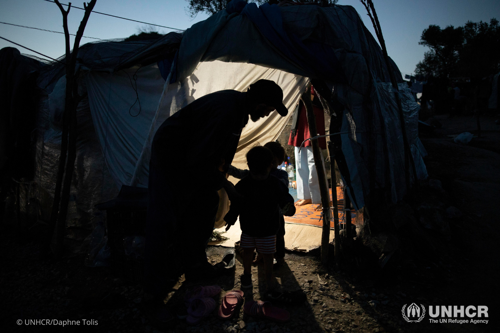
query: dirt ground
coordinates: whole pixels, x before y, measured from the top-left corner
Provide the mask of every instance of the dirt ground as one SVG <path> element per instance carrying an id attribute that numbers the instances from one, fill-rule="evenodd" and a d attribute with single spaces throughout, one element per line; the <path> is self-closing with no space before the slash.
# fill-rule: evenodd
<path id="1" fill-rule="evenodd" d="M 307 301 L 300 305 L 280 305 L 291 313 L 291 321 L 282 324 L 250 318 L 241 313 L 231 321 L 221 321 L 214 313 L 194 327 L 180 320 L 167 332 L 449 332 L 498 332 L 500 328 L 499 286 L 500 276 L 500 228 L 497 210 L 500 197 L 500 126 L 494 122 L 500 118 L 493 114 L 485 114 L 480 119 L 481 133 L 477 132 L 476 118 L 469 116 L 435 116 L 436 123 L 442 126 L 429 133 L 421 133 L 421 139 L 429 154 L 426 160 L 430 180 L 424 183 L 413 202 L 409 202 L 410 215 L 416 216 L 420 225 L 426 226 L 424 207 L 435 208 L 443 214 L 446 228 L 426 227 L 417 231 L 407 239 L 401 236 L 398 249 L 382 269 L 377 258 L 366 248 L 357 252 L 362 260 L 345 261 L 352 264 L 338 268 L 331 264 L 324 266 L 320 263 L 318 253 L 286 253 L 286 265 L 274 271 L 277 279 L 285 290 L 301 290 L 307 294 Z M 28 238 L 18 233 L 15 224 L 6 223 L 0 227 L 0 255 L 2 266 L 0 273 L 0 326 L 4 332 L 153 332 L 157 331 L 140 311 L 141 288 L 111 267 L 87 268 L 84 264 L 85 257 L 77 256 L 56 261 L 39 259 L 39 239 L 34 235 Z M 403 318 L 402 308 L 413 303 L 425 306 L 450 305 L 488 305 L 489 324 L 429 323 L 427 316 L 423 321 L 410 323 Z M 235 274 L 201 282 L 205 285 L 218 284 L 223 288 L 222 296 L 231 289 L 240 289 L 239 275 L 243 272 L 238 260 Z M 185 290 L 193 286 L 181 280 L 169 303 L 174 311 Z M 453 136 L 467 131 L 476 135 L 467 146 L 453 143 Z M 207 252 L 212 263 L 220 261 L 228 248 L 209 247 Z M 245 293 L 245 299 L 260 299 L 259 282 L 255 280 L 253 289 Z M 29 319 L 54 319 L 57 325 L 35 324 Z M 262 273 L 260 266 L 254 268 L 254 280 Z"/>

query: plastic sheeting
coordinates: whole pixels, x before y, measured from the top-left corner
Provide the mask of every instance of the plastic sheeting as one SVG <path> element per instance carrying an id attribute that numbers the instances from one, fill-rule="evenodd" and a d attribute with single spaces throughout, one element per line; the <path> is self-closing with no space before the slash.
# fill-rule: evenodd
<path id="1" fill-rule="evenodd" d="M 88 250 L 80 247 L 83 240 L 87 239 L 96 226 L 103 223 L 104 215 L 94 207 L 97 203 L 108 200 L 115 196 L 118 191 L 108 172 L 103 156 L 100 143 L 93 126 L 88 98 L 84 98 L 80 103 L 77 109 L 77 129 L 76 158 L 68 208 L 66 237 L 75 241 L 73 244 L 78 247 L 72 250 L 76 252 Z M 41 92 L 42 96 L 39 104 L 37 140 L 36 145 L 36 165 L 35 180 L 39 186 L 42 219 L 49 220 L 57 178 L 62 136 L 61 127 L 61 114 L 64 109 L 65 87 L 66 81 L 64 75 L 54 84 Z M 85 85 L 80 85 L 80 94 L 85 94 Z"/>
<path id="2" fill-rule="evenodd" d="M 351 59 L 347 65 L 344 58 L 356 59 L 356 65 L 364 68 L 371 67 L 383 81 L 389 81 L 387 72 L 380 48 L 365 27 L 354 8 L 350 6 L 320 7 L 313 5 L 283 7 L 264 5 L 257 9 L 254 4 L 248 4 L 240 15 L 221 11 L 207 19 L 194 25 L 185 32 L 179 51 L 179 60 L 177 66 L 177 78 L 182 79 L 190 75 L 200 62 L 219 60 L 229 62 L 251 63 L 275 68 L 309 78 L 321 78 L 334 83 L 345 82 L 349 73 L 345 72 L 353 64 Z M 357 78 L 363 80 L 364 76 L 351 77 L 349 85 L 359 90 L 353 79 Z M 306 52 L 309 47 L 312 51 Z"/>
<path id="3" fill-rule="evenodd" d="M 134 67 L 113 73 L 99 72 L 91 72 L 87 74 L 84 80 L 87 87 L 92 114 L 92 118 L 100 141 L 105 161 L 119 189 L 123 185 L 129 185 L 143 146 L 148 136 L 149 130 L 158 105 L 159 99 L 163 90 L 164 81 L 156 64 L 143 67 Z M 147 188 L 147 182 L 140 185 Z"/>
<path id="4" fill-rule="evenodd" d="M 348 86 L 342 85 L 336 86 L 338 95 L 348 107 L 342 116 L 343 118 L 341 131 L 342 150 L 345 156 L 350 175 L 351 189 L 348 189 L 348 193 L 356 209 L 360 209 L 364 206 L 366 198 L 372 189 L 379 188 L 387 189 L 391 202 L 398 202 L 407 193 L 405 177 L 404 148 L 398 108 L 393 88 L 391 83 L 374 81 L 369 95 L 362 95 Z M 405 83 L 400 83 L 398 87 L 406 126 L 405 127 L 418 179 L 427 179 L 427 173 L 423 158 L 427 154 L 418 137 L 418 115 L 420 107 L 416 102 L 410 90 Z"/>
<path id="5" fill-rule="evenodd" d="M 376 86 L 379 111 L 383 119 L 382 134 L 381 140 L 386 144 L 378 153 L 382 155 L 386 161 L 382 165 L 384 167 L 377 170 L 380 177 L 384 172 L 388 177 L 382 187 L 389 187 L 392 201 L 396 202 L 402 198 L 407 192 L 405 177 L 405 163 L 403 138 L 403 134 L 400 124 L 400 118 L 394 90 L 391 83 L 377 83 Z M 418 138 L 418 115 L 420 107 L 416 101 L 411 91 L 405 83 L 400 83 L 398 87 L 405 123 L 406 134 L 409 146 L 415 166 L 417 179 L 423 179 L 427 178 L 427 172 L 422 158 L 428 154 Z M 408 170 L 413 183 L 414 181 L 412 171 Z"/>

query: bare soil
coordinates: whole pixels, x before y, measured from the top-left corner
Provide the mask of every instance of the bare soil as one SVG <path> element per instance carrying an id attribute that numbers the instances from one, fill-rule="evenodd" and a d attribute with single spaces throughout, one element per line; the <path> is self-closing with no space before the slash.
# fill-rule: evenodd
<path id="1" fill-rule="evenodd" d="M 325 266 L 320 263 L 319 254 L 314 251 L 308 254 L 287 252 L 285 265 L 274 272 L 284 290 L 301 290 L 307 294 L 307 301 L 300 305 L 280 305 L 291 313 L 291 321 L 282 324 L 251 318 L 242 314 L 229 321 L 222 321 L 213 313 L 194 327 L 179 319 L 167 332 L 495 332 L 499 331 L 500 228 L 497 210 L 500 197 L 500 126 L 495 123 L 498 117 L 490 114 L 481 116 L 481 133 L 477 133 L 477 122 L 473 116 L 438 116 L 434 118 L 443 126 L 430 133 L 421 133 L 421 139 L 429 154 L 426 160 L 430 181 L 424 182 L 408 205 L 409 215 L 414 216 L 422 227 L 410 235 L 400 237 L 397 248 L 382 269 L 377 256 L 372 251 L 356 242 L 344 247 L 356 255 L 344 255 L 342 267 L 336 267 L 332 262 Z M 85 258 L 79 255 L 55 261 L 39 259 L 40 235 L 20 233 L 14 222 L 6 222 L 0 228 L 1 287 L 0 324 L 4 332 L 54 332 L 59 331 L 80 332 L 158 332 L 139 309 L 142 293 L 139 285 L 111 267 L 89 268 L 84 265 Z M 402 307 L 412 303 L 428 305 L 487 305 L 489 310 L 488 324 L 429 323 L 428 317 L 417 323 L 409 323 L 402 317 Z M 240 289 L 239 275 L 243 272 L 238 260 L 235 274 L 199 282 L 204 285 L 217 284 L 223 288 L 222 296 L 231 289 Z M 427 227 L 422 209 L 425 205 L 440 209 L 448 229 Z M 181 280 L 172 294 L 169 304 L 174 311 L 178 308 L 185 290 L 194 285 L 185 283 Z M 260 266 L 254 268 L 254 288 L 245 294 L 245 299 L 261 299 L 258 277 L 263 272 Z M 228 249 L 209 246 L 207 252 L 212 263 L 219 262 Z M 455 144 L 452 137 L 466 131 L 477 135 L 468 145 Z M 55 319 L 57 325 L 47 325 L 46 321 L 35 324 L 31 319 Z M 61 326 L 65 320 L 72 320 L 73 325 Z"/>

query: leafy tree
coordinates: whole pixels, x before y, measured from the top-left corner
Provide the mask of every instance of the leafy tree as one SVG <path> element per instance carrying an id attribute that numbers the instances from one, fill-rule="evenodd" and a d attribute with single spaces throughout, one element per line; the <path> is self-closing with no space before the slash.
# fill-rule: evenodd
<path id="1" fill-rule="evenodd" d="M 500 48 L 498 47 L 500 40 L 500 28 L 496 19 L 492 19 L 489 24 L 484 22 L 474 23 L 469 21 L 465 26 L 456 28 L 449 26 L 443 29 L 435 25 L 431 25 L 423 31 L 419 44 L 430 48 L 430 51 L 426 52 L 424 56 L 424 60 L 417 64 L 415 73 L 425 75 L 430 74 L 434 76 L 443 78 L 458 77 L 483 77 L 493 73 L 499 70 Z"/>
<path id="2" fill-rule="evenodd" d="M 186 0 L 188 3 L 188 8 L 190 15 L 194 17 L 197 13 L 202 12 L 206 13 L 211 15 L 216 13 L 221 10 L 225 9 L 230 1 L 231 0 Z M 339 0 L 288 0 L 282 2 L 291 3 L 312 4 L 316 4 L 325 6 L 334 4 Z M 266 3 L 277 4 L 281 1 L 277 0 L 250 0 L 247 2 L 253 2 L 259 5 Z"/>
<path id="3" fill-rule="evenodd" d="M 158 39 L 163 37 L 164 35 L 159 33 L 158 29 L 155 27 L 149 26 L 146 26 L 139 28 L 139 32 L 136 34 L 132 35 L 125 39 L 125 41 L 130 41 L 149 40 Z"/>
<path id="4" fill-rule="evenodd" d="M 195 17 L 198 12 L 204 12 L 208 14 L 214 14 L 221 10 L 225 9 L 230 0 L 187 0 L 189 4 L 188 7 L 191 16 Z"/>
<path id="5" fill-rule="evenodd" d="M 463 76 L 474 77 L 484 77 L 490 74 L 497 73 L 500 69 L 500 32 L 499 21 L 495 19 L 491 19 L 489 24 L 484 22 L 474 23 L 469 21 L 463 28 L 465 42 L 460 51 L 459 67 Z"/>
<path id="6" fill-rule="evenodd" d="M 157 32 L 140 32 L 142 33 L 132 35 L 125 39 L 124 41 L 135 41 L 150 40 L 159 39 L 165 36 Z"/>
<path id="7" fill-rule="evenodd" d="M 449 26 L 443 29 L 436 25 L 431 25 L 423 31 L 419 44 L 429 47 L 430 51 L 426 52 L 424 56 L 424 61 L 417 64 L 416 74 L 432 74 L 438 77 L 448 77 L 456 71 L 458 62 L 458 52 L 464 42 L 463 31 L 462 27 L 454 28 L 453 26 Z"/>

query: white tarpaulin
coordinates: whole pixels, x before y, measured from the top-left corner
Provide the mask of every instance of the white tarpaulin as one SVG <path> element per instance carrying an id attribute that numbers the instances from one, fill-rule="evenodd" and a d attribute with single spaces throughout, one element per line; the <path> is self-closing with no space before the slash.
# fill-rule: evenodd
<path id="1" fill-rule="evenodd" d="M 148 132 L 158 104 L 159 98 L 163 89 L 164 81 L 156 65 L 152 65 L 145 67 L 134 67 L 113 73 L 92 71 L 85 78 L 93 122 L 101 144 L 105 160 L 111 173 L 119 188 L 123 185 L 129 185 L 139 156 L 142 150 L 143 145 L 147 138 Z"/>

